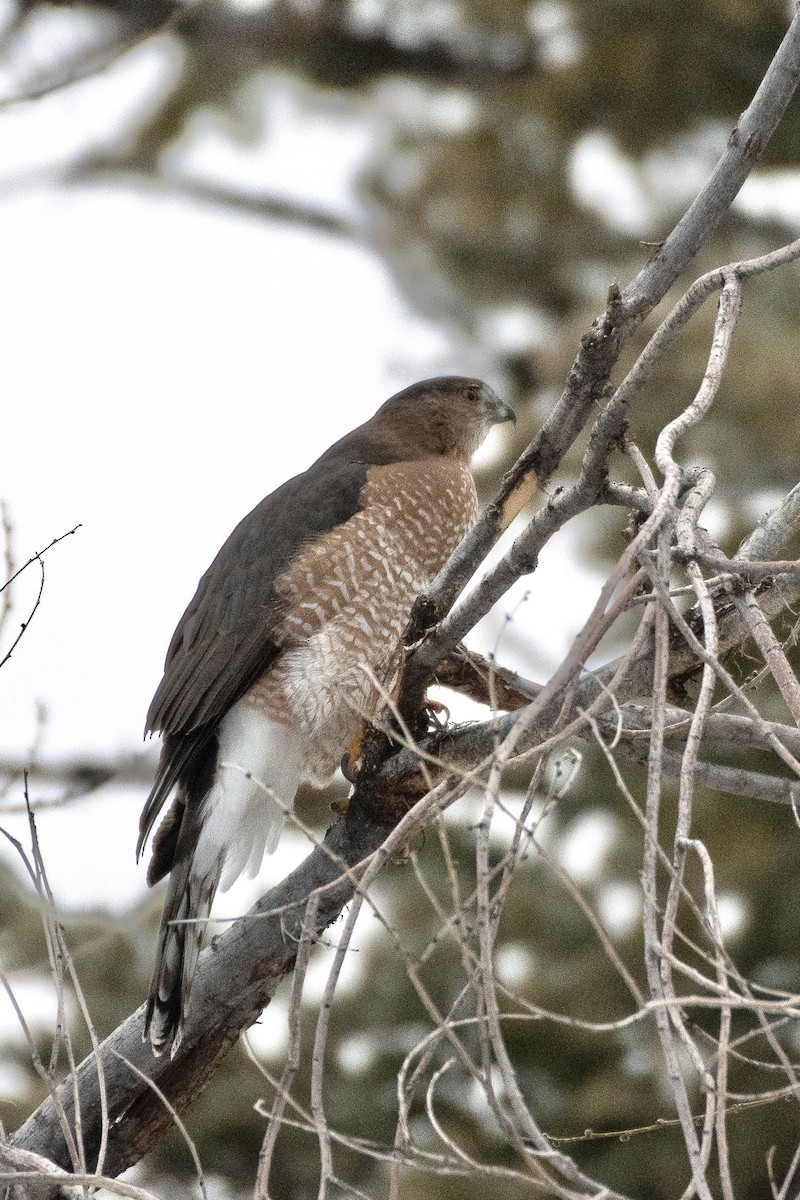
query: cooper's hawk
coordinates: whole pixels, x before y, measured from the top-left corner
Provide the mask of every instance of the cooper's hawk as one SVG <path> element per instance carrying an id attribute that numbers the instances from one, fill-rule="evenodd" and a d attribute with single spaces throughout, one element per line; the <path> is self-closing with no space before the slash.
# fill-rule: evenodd
<path id="1" fill-rule="evenodd" d="M 514 419 L 513 411 L 479 380 L 444 376 L 419 383 L 394 395 L 365 423 L 334 444 L 307 470 L 270 494 L 236 527 L 201 580 L 168 648 L 164 674 L 148 713 L 146 732 L 161 731 L 163 742 L 156 781 L 141 815 L 138 854 L 171 790 L 177 794 L 154 839 L 148 884 L 170 874 L 145 1025 L 155 1054 L 180 1041 L 203 930 L 216 890 L 227 888 L 245 869 L 255 875 L 265 853 L 276 849 L 284 814 L 270 793 L 289 806 L 301 782 L 328 782 L 364 719 L 376 718 L 396 670 L 402 637 L 415 598 L 423 592 L 476 517 L 477 497 L 468 462 L 492 424 Z"/>

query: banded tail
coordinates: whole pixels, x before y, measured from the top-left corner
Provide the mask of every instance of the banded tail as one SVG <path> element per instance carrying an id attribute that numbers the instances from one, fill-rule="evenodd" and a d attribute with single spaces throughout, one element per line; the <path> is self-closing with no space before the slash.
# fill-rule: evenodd
<path id="1" fill-rule="evenodd" d="M 154 838 L 148 881 L 151 886 L 169 873 L 169 878 L 153 974 L 146 1010 L 143 1037 L 159 1056 L 168 1046 L 173 1057 L 182 1041 L 190 1000 L 191 986 L 213 900 L 218 889 L 225 891 L 244 872 L 254 878 L 266 853 L 275 851 L 284 821 L 284 811 L 276 797 L 287 797 L 283 804 L 291 804 L 303 774 L 304 746 L 292 731 L 239 704 L 225 716 L 202 770 L 178 780 L 178 793 Z M 155 786 L 143 814 L 138 851 L 152 826 L 161 795 L 174 781 L 167 775 Z"/>
<path id="2" fill-rule="evenodd" d="M 159 1056 L 169 1047 L 173 1057 L 180 1046 L 189 1005 L 191 986 L 211 908 L 222 874 L 222 860 L 209 870 L 198 870 L 192 852 L 172 865 L 160 928 L 153 975 L 146 1009 L 143 1040 L 150 1040 L 154 1055 Z"/>

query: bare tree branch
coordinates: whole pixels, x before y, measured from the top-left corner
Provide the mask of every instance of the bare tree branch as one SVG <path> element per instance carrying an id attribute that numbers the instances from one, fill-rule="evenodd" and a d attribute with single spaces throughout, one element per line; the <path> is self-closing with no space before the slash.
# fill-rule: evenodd
<path id="1" fill-rule="evenodd" d="M 316 896 L 317 914 L 313 927 L 304 936 L 319 936 L 353 895 L 366 860 L 379 851 L 389 829 L 376 820 L 349 817 L 330 831 L 322 847 L 315 849 L 306 861 L 203 952 L 195 984 L 193 1008 L 181 1048 L 174 1058 L 154 1058 L 149 1045 L 142 1042 L 144 1004 L 106 1040 L 100 1051 L 107 1092 L 110 1126 L 105 1170 L 114 1176 L 139 1159 L 172 1126 L 171 1114 L 125 1060 L 159 1086 L 179 1114 L 184 1112 L 224 1056 L 267 1005 L 281 979 L 292 969 L 301 943 L 309 897 Z M 46 1101 L 11 1138 L 12 1147 L 32 1150 L 67 1170 L 71 1166 L 53 1101 Z M 96 1059 L 92 1054 L 78 1068 L 76 1084 L 82 1103 L 84 1140 L 88 1147 L 99 1145 L 101 1122 Z M 59 1090 L 60 1101 L 68 1114 L 75 1112 L 71 1080 Z M 232 990 L 231 979 L 240 981 Z"/>
<path id="2" fill-rule="evenodd" d="M 221 61 L 235 59 L 238 73 L 244 55 L 255 67 L 290 62 L 320 80 L 337 71 L 337 64 L 345 63 L 348 82 L 352 85 L 389 73 L 403 72 L 439 82 L 484 87 L 536 71 L 539 65 L 539 47 L 533 36 L 509 36 L 479 24 L 438 37 L 394 38 L 388 28 L 363 28 L 348 20 L 344 7 L 326 3 L 304 8 L 285 0 L 244 9 L 212 2 L 194 3 L 175 0 L 92 0 L 90 7 L 115 19 L 102 44 L 65 53 L 61 62 L 23 83 L 15 94 L 0 99 L 0 107 L 39 99 L 102 72 L 132 49 L 148 39 L 170 33 L 180 36 L 189 46 Z M 13 32 L 16 42 L 26 33 L 24 18 Z M 31 3 L 29 9 L 46 8 L 43 4 Z"/>
<path id="3" fill-rule="evenodd" d="M 773 133 L 800 82 L 800 13 L 796 13 L 781 45 L 754 98 L 732 132 L 729 143 L 712 176 L 653 259 L 621 293 L 617 287 L 610 289 L 608 307 L 584 337 L 564 392 L 540 431 L 503 481 L 498 498 L 486 508 L 474 529 L 458 546 L 419 606 L 411 628 L 412 640 L 435 620 L 442 622 L 414 653 L 411 681 L 428 679 L 434 666 L 463 636 L 459 609 L 442 619 L 500 534 L 537 491 L 545 487 L 590 416 L 595 403 L 602 399 L 623 345 L 672 286 L 726 212 Z M 514 564 L 521 575 L 536 568 L 536 545 L 518 550 Z M 483 612 L 502 594 L 501 572 L 495 571 L 495 588 L 484 587 Z M 717 273 L 716 288 L 722 287 L 721 273 Z M 605 486 L 605 477 L 597 485 Z"/>
<path id="4" fill-rule="evenodd" d="M 181 4 L 166 0 L 165 4 L 158 4 L 155 13 L 152 4 L 140 5 L 137 13 L 130 5 L 126 21 L 108 33 L 100 45 L 95 44 L 72 53 L 67 53 L 57 67 L 38 72 L 21 84 L 13 94 L 0 97 L 0 110 L 39 100 L 103 72 L 126 54 L 152 38 L 169 32 L 177 27 L 184 9 Z M 24 30 L 24 25 L 16 30 L 16 41 Z"/>
<path id="5" fill-rule="evenodd" d="M 8 661 L 38 609 L 43 595 L 45 577 L 44 556 L 56 545 L 76 532 L 81 526 L 77 525 L 63 534 L 56 537 L 40 551 L 35 552 L 29 559 L 12 573 L 0 587 L 0 594 L 8 594 L 12 586 L 22 573 L 34 563 L 38 563 L 40 570 L 40 581 L 38 591 L 31 609 L 27 618 L 21 625 L 20 631 L 13 640 L 9 648 L 0 660 L 0 668 Z"/>
<path id="6" fill-rule="evenodd" d="M 367 233 L 358 221 L 333 213 L 322 206 L 283 197 L 259 194 L 217 181 L 172 177 L 143 166 L 135 159 L 92 155 L 84 158 L 66 171 L 63 178 L 67 185 L 80 185 L 92 180 L 112 178 L 116 183 L 141 186 L 203 206 L 230 210 L 240 214 L 300 226 L 311 231 L 352 241 L 367 241 Z"/>
<path id="7" fill-rule="evenodd" d="M 800 484 L 799 482 L 777 507 L 762 518 L 757 527 L 742 544 L 737 557 L 748 560 L 775 559 L 800 532 Z"/>

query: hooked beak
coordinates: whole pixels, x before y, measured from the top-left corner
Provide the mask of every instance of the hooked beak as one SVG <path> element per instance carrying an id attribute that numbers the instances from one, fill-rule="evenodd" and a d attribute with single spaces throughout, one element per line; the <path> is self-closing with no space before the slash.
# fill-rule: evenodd
<path id="1" fill-rule="evenodd" d="M 510 421 L 516 425 L 516 414 L 509 404 L 500 399 L 492 389 L 484 384 L 484 394 L 482 398 L 482 406 L 489 422 L 493 424 L 504 423 Z"/>

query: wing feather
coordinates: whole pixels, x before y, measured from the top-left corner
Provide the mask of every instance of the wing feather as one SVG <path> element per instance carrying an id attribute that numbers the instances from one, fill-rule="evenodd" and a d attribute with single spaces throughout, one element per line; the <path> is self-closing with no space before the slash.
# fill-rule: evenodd
<path id="1" fill-rule="evenodd" d="M 237 525 L 200 581 L 196 593 L 179 622 L 167 653 L 164 674 L 148 711 L 146 732 L 189 733 L 210 722 L 216 723 L 281 651 L 277 630 L 282 616 L 280 599 L 275 590 L 276 579 L 304 544 L 351 518 L 359 509 L 359 496 L 366 480 L 367 463 L 322 459 L 268 496 Z"/>
<path id="2" fill-rule="evenodd" d="M 307 469 L 261 501 L 235 528 L 200 581 L 196 593 L 179 622 L 168 649 L 163 676 L 150 705 L 145 732 L 162 732 L 164 741 L 156 779 L 141 816 L 138 854 L 173 786 L 195 773 L 214 739 L 215 730 L 223 716 L 280 655 L 282 649 L 279 628 L 283 609 L 275 583 L 297 552 L 310 541 L 350 519 L 360 509 L 360 495 L 366 481 L 369 458 L 356 439 L 348 445 L 346 440 Z"/>

